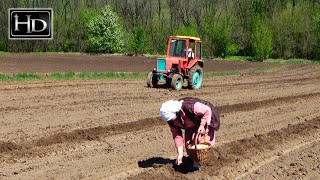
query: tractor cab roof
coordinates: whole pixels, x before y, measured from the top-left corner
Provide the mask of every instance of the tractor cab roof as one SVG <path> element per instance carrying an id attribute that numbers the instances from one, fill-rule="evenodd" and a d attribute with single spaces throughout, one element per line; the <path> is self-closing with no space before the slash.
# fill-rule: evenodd
<path id="1" fill-rule="evenodd" d="M 200 41 L 200 38 L 196 37 L 188 36 L 170 36 L 170 38 L 176 38 L 189 39 Z"/>

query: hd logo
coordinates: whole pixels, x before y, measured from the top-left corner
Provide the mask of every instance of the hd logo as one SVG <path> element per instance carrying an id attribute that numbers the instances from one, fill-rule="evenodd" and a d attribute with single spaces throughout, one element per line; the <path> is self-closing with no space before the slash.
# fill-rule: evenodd
<path id="1" fill-rule="evenodd" d="M 13 8 L 9 9 L 8 23 L 9 39 L 32 39 L 36 40 L 41 39 L 52 39 L 52 28 L 53 30 L 52 22 L 53 10 L 50 8 L 41 8 L 32 9 L 16 8 Z"/>

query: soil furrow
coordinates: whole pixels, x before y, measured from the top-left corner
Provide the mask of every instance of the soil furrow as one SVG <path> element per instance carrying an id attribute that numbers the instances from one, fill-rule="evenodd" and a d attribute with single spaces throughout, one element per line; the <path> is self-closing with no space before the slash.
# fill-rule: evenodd
<path id="1" fill-rule="evenodd" d="M 146 129 L 152 127 L 164 125 L 164 124 L 158 116 L 153 118 L 147 118 L 132 122 L 121 123 L 109 125 L 104 127 L 100 126 L 86 129 L 79 129 L 69 132 L 62 132 L 30 142 L 19 144 L 15 144 L 11 142 L 4 142 L 0 143 L 0 153 L 3 153 L 12 151 L 29 149 L 33 146 L 48 146 L 56 144 L 75 142 L 81 142 L 86 141 L 99 140 L 103 137 L 116 135 L 122 133 L 133 132 Z M 320 96 L 320 91 L 319 93 L 303 94 L 305 95 L 283 97 L 279 98 L 262 101 L 236 104 L 231 105 L 219 106 L 218 107 L 222 114 L 224 114 L 241 111 L 248 111 L 260 108 L 263 108 L 271 106 L 275 106 L 286 103 L 290 103 L 299 101 L 301 99 L 305 100 L 309 98 L 314 98 Z"/>
<path id="2" fill-rule="evenodd" d="M 240 111 L 248 111 L 260 108 L 262 108 L 271 106 L 275 106 L 286 103 L 291 103 L 296 102 L 302 99 L 315 98 L 320 96 L 320 92 L 314 92 L 316 93 L 305 94 L 293 96 L 280 97 L 273 99 L 264 100 L 255 102 L 248 102 L 230 105 L 228 105 L 220 106 L 219 109 L 221 112 L 222 113 L 228 113 Z"/>
<path id="3" fill-rule="evenodd" d="M 259 169 L 263 167 L 264 166 L 271 165 L 269 164 L 273 163 L 283 157 L 286 156 L 291 153 L 300 149 L 302 149 L 306 147 L 306 146 L 309 147 L 316 144 L 320 142 L 320 138 L 318 139 L 317 139 L 309 141 L 299 144 L 298 144 L 295 146 L 286 150 L 281 153 L 276 154 L 276 155 L 269 158 L 270 159 L 265 159 L 265 160 L 257 164 L 257 166 L 251 168 L 246 172 L 242 174 L 237 177 L 236 176 L 236 180 L 244 179 L 250 175 L 254 173 L 259 174 Z M 252 179 L 254 179 L 253 177 Z"/>
<path id="4" fill-rule="evenodd" d="M 185 163 L 180 166 L 174 165 L 174 161 L 168 160 L 162 160 L 160 159 L 141 161 L 141 168 L 151 167 L 152 169 L 130 177 L 127 179 L 151 179 L 149 178 L 158 179 L 195 179 L 220 177 L 221 178 L 226 178 L 223 174 L 224 172 L 220 169 L 231 166 L 235 168 L 240 165 L 247 159 L 255 160 L 253 159 L 275 150 L 275 147 L 284 146 L 286 143 L 302 137 L 310 138 L 314 135 L 318 135 L 320 127 L 320 118 L 318 117 L 311 120 L 301 123 L 293 125 L 289 125 L 288 127 L 272 131 L 266 134 L 257 134 L 253 137 L 247 138 L 224 144 L 218 147 L 211 149 L 207 162 L 203 163 L 203 166 L 201 170 L 190 174 L 191 170 L 190 161 L 185 161 Z M 232 175 L 235 176 L 237 172 Z"/>
<path id="5" fill-rule="evenodd" d="M 313 78 L 308 77 L 306 78 L 302 78 L 296 79 L 298 78 L 289 79 L 271 80 L 264 80 L 256 82 L 239 83 L 229 84 L 221 84 L 217 85 L 211 84 L 204 84 L 204 87 L 208 88 L 213 87 L 217 88 L 224 87 L 230 87 L 235 88 L 235 86 L 252 86 L 259 85 L 274 84 L 279 83 L 283 84 L 288 83 L 295 83 L 295 82 L 299 83 L 307 81 L 312 81 L 314 80 L 319 81 L 319 79 L 320 77 L 311 77 Z"/>
<path id="6" fill-rule="evenodd" d="M 1 88 L 0 87 L 0 91 L 7 91 L 28 90 L 40 90 L 45 89 L 64 88 L 68 87 L 73 88 L 88 87 L 106 85 L 118 84 L 120 82 L 111 82 L 106 80 L 106 82 L 100 82 L 102 81 L 96 82 L 84 82 L 78 83 L 58 84 L 57 82 L 50 82 L 28 83 L 24 83 L 23 85 L 9 84 L 5 85 L 5 87 Z M 241 83 L 227 84 L 212 85 L 210 84 L 208 85 L 204 84 L 205 87 L 220 87 L 239 86 L 256 85 L 274 83 L 289 83 L 302 81 L 311 80 L 315 80 L 319 79 L 319 77 L 315 77 L 295 78 L 300 76 L 294 75 L 293 78 L 285 79 L 268 80 L 264 80 L 256 82 Z M 140 82 L 138 81 L 134 82 L 134 80 L 130 80 L 130 83 L 129 81 L 124 79 L 127 83 L 134 84 L 140 84 Z M 255 73 L 255 77 L 260 76 L 264 76 L 256 74 Z M 51 84 L 52 83 L 52 85 L 48 85 L 46 84 Z M 302 75 L 306 75 L 305 73 Z M 126 83 L 123 84 L 126 85 Z"/>
<path id="7" fill-rule="evenodd" d="M 106 82 L 100 82 L 102 81 L 92 83 L 90 80 L 90 82 L 82 83 L 84 82 L 79 83 L 75 83 L 70 80 L 73 83 L 63 84 L 54 84 L 57 83 L 58 82 L 53 82 L 55 83 L 51 85 L 45 85 L 51 82 L 42 82 L 34 84 L 35 83 L 30 84 L 26 84 L 22 86 L 13 84 L 8 86 L 14 86 L 9 88 L 10 87 L 1 88 L 0 91 L 8 91 L 27 90 L 40 90 L 45 89 L 62 88 L 71 87 L 75 88 L 84 87 L 88 87 L 106 85 L 119 84 L 119 82 L 110 82 L 107 78 Z M 135 84 L 138 83 L 140 82 L 136 82 L 136 83 L 132 80 L 130 80 L 130 85 L 131 84 Z M 129 82 L 127 82 L 123 84 L 125 85 L 127 83 L 129 83 Z M 31 86 L 33 85 L 38 85 L 36 86 Z M 127 79 L 126 81 L 128 81 Z M 9 85 L 5 85 L 7 86 Z"/>
<path id="8" fill-rule="evenodd" d="M 289 103 L 296 102 L 302 99 L 306 99 L 313 98 L 320 96 L 320 92 L 317 92 L 313 93 L 305 94 L 293 96 L 280 97 L 273 99 L 269 99 L 260 101 L 252 102 L 248 102 L 236 104 L 226 105 L 220 106 L 218 107 L 222 113 L 227 113 L 241 111 L 247 111 L 260 108 L 271 106 L 279 104 Z M 21 107 L 14 106 L 10 107 L 11 106 L 5 107 L 0 107 L 0 112 L 3 111 L 14 111 L 38 109 L 42 108 L 47 109 L 45 108 L 64 107 L 70 107 L 75 106 L 80 104 L 84 104 L 99 103 L 106 102 L 110 105 L 111 102 L 121 102 L 136 99 L 131 96 L 125 97 L 126 96 L 122 96 L 120 97 L 108 97 L 105 99 L 98 99 L 100 100 L 95 99 L 82 101 L 73 101 L 69 103 L 53 105 L 50 104 L 44 105 Z M 139 96 L 141 97 L 135 97 L 139 99 L 146 97 L 144 96 Z"/>
<path id="9" fill-rule="evenodd" d="M 12 142 L 0 142 L 0 153 L 13 153 L 16 157 L 18 156 L 23 157 L 31 155 L 34 156 L 39 156 L 39 154 L 44 154 L 49 152 L 46 150 L 42 152 L 38 151 L 36 154 L 32 153 L 34 147 L 44 147 L 44 149 L 47 149 L 46 146 L 50 146 L 55 144 L 70 143 L 75 143 L 75 142 L 79 143 L 85 141 L 99 141 L 103 137 L 108 136 L 112 136 L 123 133 L 134 132 L 149 128 L 153 126 L 159 126 L 164 125 L 163 121 L 158 117 L 156 118 L 148 118 L 133 122 L 123 123 L 102 127 L 101 126 L 92 128 L 84 129 L 79 129 L 69 132 L 62 132 L 30 142 L 24 142 L 20 144 L 16 144 Z"/>
<path id="10" fill-rule="evenodd" d="M 316 143 L 301 147 L 298 145 L 320 139 L 319 120 L 320 88 L 319 78 L 320 66 L 316 65 L 265 63 L 243 61 L 239 62 L 225 61 L 206 61 L 204 72 L 217 71 L 237 71 L 243 74 L 232 76 L 205 77 L 203 86 L 198 91 L 186 89 L 175 91 L 170 88 L 147 88 L 145 79 L 122 79 L 54 80 L 14 82 L 0 82 L 0 179 L 114 179 L 119 178 L 126 179 L 130 176 L 134 179 L 200 179 L 233 179 L 240 177 L 247 179 L 319 179 L 320 144 Z M 165 100 L 182 98 L 186 96 L 199 97 L 215 104 L 221 112 L 221 128 L 217 133 L 217 141 L 210 155 L 210 159 L 199 171 L 189 173 L 187 166 L 179 167 L 173 166 L 176 156 L 176 152 L 170 129 L 159 118 L 159 108 Z M 0 70 L 5 73 L 17 73 L 26 66 L 33 72 L 41 73 L 70 71 L 79 72 L 133 71 L 142 72 L 156 65 L 156 58 L 128 57 L 119 57 L 114 61 L 113 57 L 77 55 L 75 60 L 72 55 L 33 55 L 26 59 L 27 54 L 7 55 L 8 57 L 13 56 L 14 64 L 8 60 Z M 267 68 L 261 72 L 251 72 L 267 66 L 277 66 L 271 69 Z M 293 149 L 296 151 L 285 154 Z M 62 59 L 55 62 L 55 58 Z"/>

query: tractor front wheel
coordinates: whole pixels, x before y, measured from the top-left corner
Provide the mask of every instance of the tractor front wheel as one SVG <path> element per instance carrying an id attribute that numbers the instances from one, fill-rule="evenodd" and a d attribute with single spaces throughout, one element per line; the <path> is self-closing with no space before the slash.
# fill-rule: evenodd
<path id="1" fill-rule="evenodd" d="M 147 77 L 147 86 L 151 88 L 153 88 L 157 86 L 158 81 L 156 75 L 153 75 L 153 72 L 149 72 L 148 76 Z"/>
<path id="2" fill-rule="evenodd" d="M 203 72 L 202 68 L 198 65 L 194 65 L 196 66 L 193 66 L 190 70 L 188 82 L 189 88 L 194 89 L 196 90 L 200 88 L 202 83 L 203 77 Z"/>
<path id="3" fill-rule="evenodd" d="M 183 84 L 183 79 L 181 75 L 179 74 L 174 74 L 174 76 L 172 78 L 171 83 L 171 87 L 176 90 L 180 90 L 182 88 Z"/>

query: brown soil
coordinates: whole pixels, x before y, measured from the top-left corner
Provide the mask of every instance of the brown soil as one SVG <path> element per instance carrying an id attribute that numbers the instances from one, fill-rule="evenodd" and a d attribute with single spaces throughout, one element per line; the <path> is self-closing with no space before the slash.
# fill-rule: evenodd
<path id="1" fill-rule="evenodd" d="M 270 65 L 264 63 L 217 61 L 206 61 L 213 65 L 205 68 L 217 71 L 242 70 L 243 74 L 239 76 L 230 76 L 205 78 L 203 86 L 199 91 L 184 89 L 179 91 L 163 88 L 152 89 L 146 87 L 146 79 L 126 79 L 46 81 L 1 82 L 0 91 L 0 179 L 156 179 L 319 179 L 320 169 L 320 65 L 295 65 L 279 64 L 274 70 L 258 73 L 251 73 L 245 70 L 255 67 Z M 160 120 L 158 111 L 162 102 L 171 99 L 176 99 L 185 96 L 193 96 L 212 101 L 221 111 L 221 127 L 217 135 L 217 144 L 210 150 L 208 162 L 203 163 L 199 171 L 190 170 L 190 160 L 185 157 L 182 166 L 175 166 L 174 161 L 176 155 L 169 127 Z M 61 55 L 1 54 L 0 59 L 0 73 L 15 73 L 23 71 L 45 73 L 59 71 L 147 71 L 155 65 L 155 58 L 143 57 L 127 57 L 115 56 L 116 61 L 112 61 L 113 56 Z"/>
<path id="2" fill-rule="evenodd" d="M 114 56 L 108 55 L 96 55 L 74 54 L 26 54 L 23 53 L 19 54 L 0 54 L 0 73 L 16 73 L 21 72 L 40 73 L 63 72 L 73 71 L 76 72 L 103 72 L 107 71 L 122 72 L 147 72 L 153 70 L 156 66 L 157 57 L 135 56 L 134 57 L 115 55 Z M 243 70 L 256 67 L 267 66 L 271 65 L 267 63 L 260 64 L 262 63 L 244 61 L 242 62 L 234 62 L 214 60 L 205 60 L 205 71 L 228 71 Z"/>

